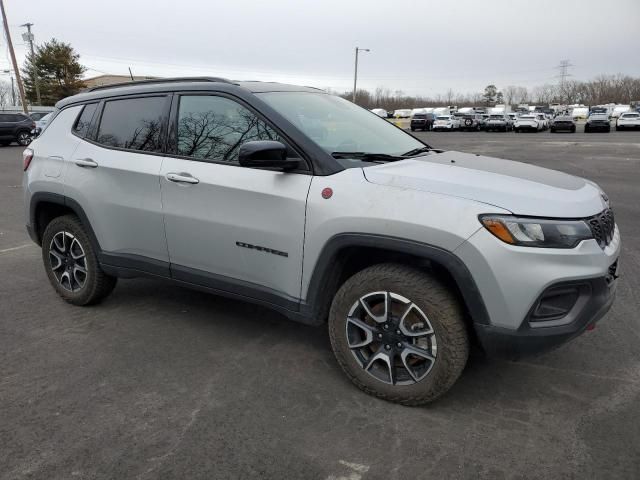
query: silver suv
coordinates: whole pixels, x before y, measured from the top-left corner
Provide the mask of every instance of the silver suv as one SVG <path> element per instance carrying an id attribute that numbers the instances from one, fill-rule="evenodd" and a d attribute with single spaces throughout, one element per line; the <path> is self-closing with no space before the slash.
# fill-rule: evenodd
<path id="1" fill-rule="evenodd" d="M 155 80 L 94 89 L 59 102 L 53 119 L 24 153 L 25 216 L 30 237 L 42 248 L 43 265 L 53 287 L 63 299 L 77 306 L 97 303 L 113 291 L 117 278 L 156 277 L 273 308 L 291 319 L 315 325 L 328 323 L 332 348 L 346 375 L 365 392 L 409 406 L 429 402 L 444 394 L 462 373 L 472 343 L 490 354 L 514 357 L 548 350 L 586 331 L 610 309 L 616 287 L 620 237 L 606 194 L 589 180 L 525 164 L 458 152 L 435 150 L 392 124 L 347 101 L 312 88 L 260 82 L 234 82 L 213 78 Z"/>

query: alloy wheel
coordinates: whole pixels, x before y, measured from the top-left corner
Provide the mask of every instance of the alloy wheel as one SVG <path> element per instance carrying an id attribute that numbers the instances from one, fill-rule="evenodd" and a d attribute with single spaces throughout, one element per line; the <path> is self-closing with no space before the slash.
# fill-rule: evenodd
<path id="1" fill-rule="evenodd" d="M 51 241 L 49 249 L 49 256 L 51 268 L 54 275 L 60 286 L 66 290 L 73 292 L 80 290 L 85 284 L 88 276 L 87 269 L 87 265 L 85 252 L 81 244 L 73 234 L 67 231 L 60 231 L 54 235 Z"/>
<path id="2" fill-rule="evenodd" d="M 346 325 L 346 331 L 348 346 L 359 365 L 370 375 L 382 382 L 393 385 L 409 385 L 417 383 L 427 376 L 436 362 L 437 344 L 435 332 L 426 314 L 412 301 L 396 293 L 384 291 L 379 291 L 366 294 L 358 299 L 349 310 Z"/>
<path id="3" fill-rule="evenodd" d="M 22 146 L 26 146 L 30 144 L 31 139 L 29 134 L 25 132 L 21 132 L 18 136 L 18 143 Z"/>

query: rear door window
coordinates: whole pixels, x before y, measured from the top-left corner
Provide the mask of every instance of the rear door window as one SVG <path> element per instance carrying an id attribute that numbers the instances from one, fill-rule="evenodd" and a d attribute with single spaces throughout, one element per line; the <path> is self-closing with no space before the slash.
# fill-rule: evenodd
<path id="1" fill-rule="evenodd" d="M 110 147 L 151 152 L 163 152 L 162 140 L 163 122 L 167 96 L 148 97 L 114 100 L 106 101 L 98 129 L 96 141 L 101 144 Z"/>

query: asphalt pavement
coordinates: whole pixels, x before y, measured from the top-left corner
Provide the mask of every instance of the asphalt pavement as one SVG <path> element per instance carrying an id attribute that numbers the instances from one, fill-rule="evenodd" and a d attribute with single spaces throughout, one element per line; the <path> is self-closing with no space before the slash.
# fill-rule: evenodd
<path id="1" fill-rule="evenodd" d="M 640 479 L 640 237 L 640 132 L 613 132 L 609 134 L 569 134 L 455 133 L 415 133 L 433 146 L 519 160 L 583 176 L 598 182 L 609 195 L 623 236 L 622 271 L 616 304 L 597 328 L 550 354 L 519 362 L 492 360 L 474 354 L 458 383 L 438 402 L 423 408 L 400 407 L 368 396 L 350 384 L 333 359 L 326 329 L 295 324 L 268 310 L 147 279 L 120 280 L 112 296 L 96 307 L 80 308 L 65 304 L 52 290 L 43 270 L 40 249 L 31 243 L 24 231 L 20 147 L 0 148 L 0 479 L 92 479 L 97 478 L 178 479 L 343 479 L 347 480 L 456 478 L 481 479 Z"/>

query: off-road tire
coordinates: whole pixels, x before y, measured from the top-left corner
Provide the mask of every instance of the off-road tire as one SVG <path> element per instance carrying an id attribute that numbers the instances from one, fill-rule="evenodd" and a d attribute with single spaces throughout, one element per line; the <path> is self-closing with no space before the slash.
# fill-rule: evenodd
<path id="1" fill-rule="evenodd" d="M 62 298 L 69 303 L 80 306 L 90 305 L 98 303 L 111 293 L 118 279 L 106 274 L 100 268 L 96 253 L 91 243 L 89 236 L 78 217 L 70 214 L 54 218 L 46 227 L 42 239 L 42 257 L 46 273 L 53 287 Z M 54 274 L 50 257 L 50 248 L 53 237 L 60 232 L 71 232 L 84 251 L 87 275 L 83 286 L 75 291 L 68 290 L 63 287 Z"/>
<path id="2" fill-rule="evenodd" d="M 373 266 L 359 272 L 347 280 L 340 288 L 333 299 L 329 316 L 329 329 L 331 344 L 338 363 L 352 382 L 364 392 L 385 400 L 409 406 L 421 405 L 434 401 L 448 391 L 460 376 L 466 364 L 469 352 L 469 337 L 465 320 L 463 307 L 453 291 L 432 274 L 407 266 L 399 264 L 388 263 Z M 429 373 L 418 382 L 408 385 L 391 385 L 375 378 L 362 368 L 349 348 L 346 330 L 347 316 L 353 304 L 369 292 L 390 291 L 403 296 L 415 303 L 427 316 L 434 330 L 438 345 L 436 359 Z"/>

